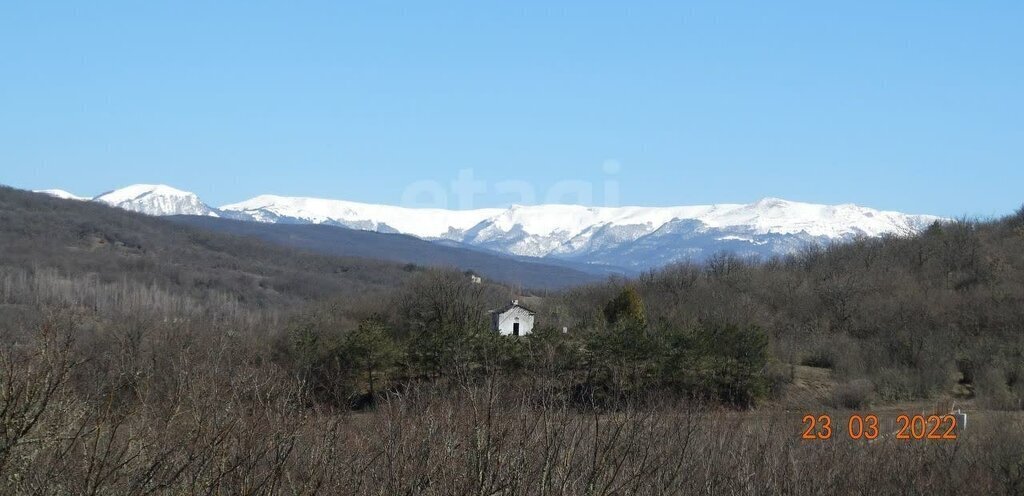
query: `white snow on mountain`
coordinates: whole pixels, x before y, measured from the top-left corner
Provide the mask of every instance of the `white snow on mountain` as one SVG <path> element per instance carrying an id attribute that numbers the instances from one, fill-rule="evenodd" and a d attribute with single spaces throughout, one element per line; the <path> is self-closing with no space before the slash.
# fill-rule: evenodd
<path id="1" fill-rule="evenodd" d="M 767 198 L 748 204 L 726 204 L 662 207 L 590 207 L 575 205 L 541 205 L 463 210 L 411 208 L 326 199 L 264 195 L 215 209 L 203 203 L 195 194 L 163 185 L 137 184 L 109 192 L 92 200 L 151 215 L 203 215 L 269 223 L 326 224 L 364 230 L 406 234 L 430 240 L 459 243 L 511 255 L 548 257 L 641 270 L 683 260 L 700 260 L 723 250 L 743 255 L 769 256 L 788 253 L 810 243 L 823 243 L 892 234 L 904 235 L 917 232 L 942 218 L 871 209 L 851 204 L 822 205 Z M 47 195 L 83 199 L 61 190 L 46 190 Z"/>
<path id="2" fill-rule="evenodd" d="M 96 197 L 92 200 L 113 206 L 154 216 L 181 215 L 219 216 L 216 210 L 206 205 L 195 194 L 164 185 L 136 184 L 108 192 Z"/>
<path id="3" fill-rule="evenodd" d="M 746 228 L 757 234 L 791 234 L 804 233 L 812 236 L 841 237 L 847 235 L 877 236 L 888 233 L 908 233 L 941 218 L 935 216 L 909 215 L 896 212 L 880 211 L 850 204 L 833 206 L 793 202 L 769 197 L 752 204 L 728 204 L 670 207 L 589 207 L 574 205 L 559 205 L 513 206 L 506 209 L 493 208 L 469 210 L 419 209 L 331 200 L 264 195 L 243 202 L 222 206 L 221 210 L 247 214 L 260 221 L 280 218 L 311 223 L 365 223 L 373 229 L 383 224 L 401 232 L 425 238 L 445 238 L 453 230 L 465 230 L 484 223 L 504 233 L 518 228 L 530 235 L 572 238 L 598 226 L 642 226 L 652 230 L 676 219 L 693 219 L 713 228 Z"/>
<path id="4" fill-rule="evenodd" d="M 220 207 L 222 211 L 250 216 L 254 220 L 264 222 L 276 222 L 282 219 L 289 222 L 341 225 L 379 231 L 394 231 L 423 238 L 451 238 L 451 232 L 469 229 L 484 219 L 502 213 L 503 209 L 457 210 L 405 208 L 385 205 L 366 204 L 339 200 L 262 195 L 245 201 Z"/>
<path id="5" fill-rule="evenodd" d="M 874 237 L 889 233 L 908 234 L 915 232 L 924 224 L 929 224 L 940 218 L 932 216 L 909 215 L 890 211 L 880 211 L 851 204 L 838 205 L 834 206 L 793 202 L 775 198 L 766 198 L 748 205 L 735 205 L 696 218 L 711 227 L 723 228 L 727 227 L 748 226 L 757 234 L 791 234 L 804 233 L 814 236 L 837 238 L 852 234 Z"/>
<path id="6" fill-rule="evenodd" d="M 542 257 L 550 256 L 625 265 L 647 266 L 654 256 L 658 261 L 671 261 L 714 252 L 719 245 L 732 247 L 741 239 L 745 246 L 757 248 L 749 253 L 765 255 L 783 253 L 808 242 L 847 239 L 856 237 L 914 233 L 935 221 L 938 217 L 875 210 L 850 204 L 830 206 L 766 198 L 754 203 L 667 207 L 589 207 L 574 205 L 543 205 L 467 210 L 419 209 L 342 201 L 265 195 L 238 203 L 222 206 L 221 211 L 234 217 L 265 222 L 332 224 L 362 229 L 409 234 L 423 238 L 452 240 L 509 254 Z M 623 247 L 644 240 L 628 254 L 622 252 Z M 616 260 L 622 257 L 640 257 L 644 260 Z"/>
<path id="7" fill-rule="evenodd" d="M 32 192 L 46 194 L 57 198 L 84 201 L 90 200 L 90 198 L 78 196 L 71 193 L 67 191 L 60 189 L 47 189 L 43 190 L 36 190 Z"/>

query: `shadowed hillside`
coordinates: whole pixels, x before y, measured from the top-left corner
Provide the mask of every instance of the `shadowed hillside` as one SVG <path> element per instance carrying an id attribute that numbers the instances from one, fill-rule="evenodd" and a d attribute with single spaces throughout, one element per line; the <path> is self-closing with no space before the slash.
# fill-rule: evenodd
<path id="1" fill-rule="evenodd" d="M 274 307 L 317 299 L 330 295 L 363 297 L 397 285 L 409 276 L 409 270 L 397 264 L 352 257 L 324 256 L 266 244 L 258 240 L 210 232 L 161 219 L 92 203 L 58 199 L 0 186 L 0 269 L 9 275 L 28 270 L 36 280 L 44 273 L 54 280 L 50 285 L 63 284 L 89 276 L 94 286 L 111 283 L 130 284 L 195 300 L 196 304 L 220 297 L 251 307 Z"/>
<path id="2" fill-rule="evenodd" d="M 194 216 L 176 216 L 169 218 L 176 222 L 213 231 L 257 238 L 279 245 L 299 248 L 329 255 L 364 257 L 429 266 L 457 267 L 462 270 L 471 270 L 489 279 L 525 287 L 541 289 L 558 289 L 592 282 L 600 280 L 602 276 L 558 265 L 557 261 L 526 260 L 487 252 L 482 250 L 441 245 L 407 235 L 372 232 L 325 225 L 289 224 L 270 224 Z"/>

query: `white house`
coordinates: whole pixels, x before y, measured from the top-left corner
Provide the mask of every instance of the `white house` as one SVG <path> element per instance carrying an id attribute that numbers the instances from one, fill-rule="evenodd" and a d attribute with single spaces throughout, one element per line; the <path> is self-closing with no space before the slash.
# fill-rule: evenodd
<path id="1" fill-rule="evenodd" d="M 492 323 L 492 329 L 498 332 L 502 335 L 520 336 L 530 334 L 534 326 L 535 318 L 535 312 L 527 308 L 520 305 L 518 300 L 513 300 L 511 304 L 501 309 L 491 311 Z"/>

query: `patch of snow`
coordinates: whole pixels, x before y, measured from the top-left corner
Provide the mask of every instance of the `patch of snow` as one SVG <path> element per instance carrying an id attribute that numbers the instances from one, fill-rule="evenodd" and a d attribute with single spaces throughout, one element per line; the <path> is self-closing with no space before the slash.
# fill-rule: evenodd
<path id="1" fill-rule="evenodd" d="M 59 189 L 46 189 L 44 190 L 34 190 L 33 192 L 37 193 L 48 194 L 47 195 L 63 199 L 68 199 L 82 201 L 87 201 L 92 198 L 86 197 L 82 197 L 71 193 L 65 190 Z"/>
<path id="2" fill-rule="evenodd" d="M 418 209 L 335 200 L 298 197 L 287 197 L 272 195 L 262 195 L 242 202 L 222 206 L 221 210 L 243 213 L 260 222 L 281 217 L 319 224 L 326 223 L 352 224 L 363 223 L 377 229 L 386 225 L 402 233 L 425 238 L 443 238 L 452 230 L 463 231 L 473 227 L 484 219 L 499 214 L 503 209 L 452 210 L 438 209 Z"/>

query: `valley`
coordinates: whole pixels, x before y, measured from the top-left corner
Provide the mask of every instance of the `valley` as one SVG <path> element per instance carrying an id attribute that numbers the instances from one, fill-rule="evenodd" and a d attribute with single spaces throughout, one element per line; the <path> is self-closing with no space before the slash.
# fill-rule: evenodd
<path id="1" fill-rule="evenodd" d="M 0 332 L 3 336 L 1 383 L 22 393 L 0 397 L 2 425 L 28 426 L 8 433 L 0 467 L 25 477 L 7 485 L 21 492 L 35 485 L 134 493 L 164 487 L 188 493 L 191 479 L 217 490 L 250 486 L 255 492 L 342 492 L 376 483 L 396 492 L 425 490 L 418 480 L 476 490 L 533 493 L 540 489 L 578 493 L 600 484 L 606 492 L 687 493 L 710 484 L 734 492 L 832 492 L 840 488 L 909 487 L 919 490 L 1010 492 L 1023 480 L 1010 475 L 1022 443 L 1021 334 L 1024 268 L 1021 212 L 990 222 L 937 221 L 917 232 L 801 245 L 788 254 L 759 259 L 726 250 L 699 261 L 674 262 L 639 276 L 596 274 L 541 258 L 527 259 L 405 235 L 319 224 L 235 220 L 223 215 L 148 215 L 95 202 L 2 188 L 0 192 Z M 954 405 L 970 419 L 955 441 L 895 440 L 893 420 L 900 414 L 939 414 Z M 510 299 L 526 302 L 537 323 L 526 336 L 501 336 L 492 329 L 488 311 L 506 306 Z M 878 414 L 886 433 L 877 440 L 848 439 L 848 416 Z M 835 419 L 835 438 L 801 439 L 807 414 Z M 454 467 L 477 466 L 481 477 L 465 482 Z M 101 482 L 88 474 L 97 465 L 111 467 Z M 902 483 L 887 479 L 897 465 Z M 72 449 L 82 457 L 59 456 Z"/>

